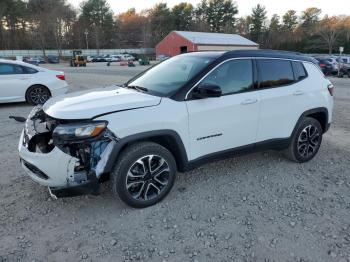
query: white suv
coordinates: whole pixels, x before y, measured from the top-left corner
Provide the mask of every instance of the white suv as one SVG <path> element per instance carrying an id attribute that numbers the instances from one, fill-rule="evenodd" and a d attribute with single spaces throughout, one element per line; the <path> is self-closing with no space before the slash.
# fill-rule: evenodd
<path id="1" fill-rule="evenodd" d="M 214 52 L 202 52 L 179 55 L 156 65 L 127 82 L 124 86 L 71 94 L 64 97 L 50 99 L 43 107 L 37 106 L 29 115 L 19 142 L 19 152 L 23 168 L 34 181 L 49 187 L 52 196 L 59 197 L 98 192 L 99 182 L 111 177 L 114 192 L 126 203 L 135 207 L 145 207 L 155 204 L 167 195 L 173 185 L 177 171 L 186 171 L 210 160 L 244 152 L 271 149 L 284 150 L 288 158 L 296 162 L 306 162 L 313 158 L 319 150 L 323 135 L 330 126 L 333 106 L 333 87 L 311 58 L 287 52 L 252 50 L 248 51 Z"/>

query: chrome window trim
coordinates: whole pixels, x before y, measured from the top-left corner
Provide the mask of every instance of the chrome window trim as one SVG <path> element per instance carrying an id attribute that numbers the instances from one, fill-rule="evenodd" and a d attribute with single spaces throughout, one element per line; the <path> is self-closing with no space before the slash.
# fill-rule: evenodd
<path id="1" fill-rule="evenodd" d="M 249 59 L 254 60 L 263 59 L 278 60 L 293 61 L 297 62 L 308 63 L 314 65 L 314 63 L 307 61 L 295 59 L 281 58 L 263 57 L 239 57 L 237 58 L 230 58 L 221 62 L 213 68 L 195 84 L 190 89 L 186 94 L 185 99 L 183 100 L 187 101 L 189 93 L 196 87 L 198 86 L 200 82 L 201 82 L 211 73 L 220 66 L 225 63 L 234 60 L 245 60 Z"/>

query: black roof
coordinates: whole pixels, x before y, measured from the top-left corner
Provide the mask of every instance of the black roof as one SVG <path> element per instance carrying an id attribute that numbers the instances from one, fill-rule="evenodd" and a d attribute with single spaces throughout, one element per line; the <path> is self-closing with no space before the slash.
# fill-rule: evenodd
<path id="1" fill-rule="evenodd" d="M 222 58 L 224 59 L 229 58 L 252 57 L 260 57 L 277 58 L 294 60 L 298 60 L 302 61 L 311 62 L 318 65 L 318 61 L 314 57 L 300 53 L 296 52 L 286 51 L 275 50 L 261 49 L 248 49 L 250 50 L 245 50 L 221 51 L 199 51 L 186 53 L 180 55 L 191 56 L 204 56 Z"/>
<path id="2" fill-rule="evenodd" d="M 305 61 L 315 63 L 315 59 L 312 57 L 301 53 L 295 52 L 285 51 L 273 50 L 269 50 L 260 49 L 256 50 L 239 50 L 229 51 L 225 53 L 224 52 L 224 56 L 235 57 L 239 58 L 240 57 L 260 57 L 279 58 L 285 59 L 298 60 Z"/>

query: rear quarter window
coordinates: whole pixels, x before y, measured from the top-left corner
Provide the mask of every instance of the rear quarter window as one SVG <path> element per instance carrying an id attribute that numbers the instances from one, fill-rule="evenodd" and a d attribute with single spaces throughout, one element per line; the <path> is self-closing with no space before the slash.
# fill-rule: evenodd
<path id="1" fill-rule="evenodd" d="M 305 79 L 307 77 L 307 73 L 304 66 L 302 62 L 298 62 L 294 61 L 293 63 L 293 67 L 295 76 L 295 79 L 298 81 Z"/>
<path id="2" fill-rule="evenodd" d="M 270 88 L 282 86 L 291 84 L 295 82 L 292 66 L 291 62 L 287 60 L 271 59 L 260 59 L 257 60 L 259 72 L 260 88 Z"/>
<path id="3" fill-rule="evenodd" d="M 25 74 L 34 74 L 38 72 L 37 70 L 29 67 L 22 66 L 23 70 Z"/>

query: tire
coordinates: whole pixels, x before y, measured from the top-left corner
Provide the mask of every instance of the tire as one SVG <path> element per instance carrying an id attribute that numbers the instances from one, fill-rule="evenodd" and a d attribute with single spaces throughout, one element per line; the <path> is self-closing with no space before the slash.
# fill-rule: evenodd
<path id="1" fill-rule="evenodd" d="M 112 173 L 112 185 L 114 194 L 118 195 L 123 202 L 130 206 L 137 208 L 143 208 L 154 205 L 162 200 L 170 191 L 173 186 L 176 176 L 176 163 L 172 154 L 167 149 L 160 145 L 152 142 L 141 142 L 129 146 L 122 152 L 116 164 Z M 151 168 L 146 164 L 151 163 Z M 163 170 L 162 173 L 158 171 Z"/>
<path id="2" fill-rule="evenodd" d="M 44 86 L 40 85 L 34 85 L 29 88 L 26 93 L 26 100 L 29 104 L 33 105 L 44 104 L 51 96 L 51 94 L 48 88 Z"/>
<path id="3" fill-rule="evenodd" d="M 301 122 L 292 136 L 291 142 L 288 148 L 285 152 L 286 157 L 292 161 L 299 163 L 303 163 L 309 161 L 314 158 L 318 151 L 322 142 L 322 137 L 323 131 L 321 125 L 318 120 L 314 119 L 315 118 L 305 117 Z"/>

